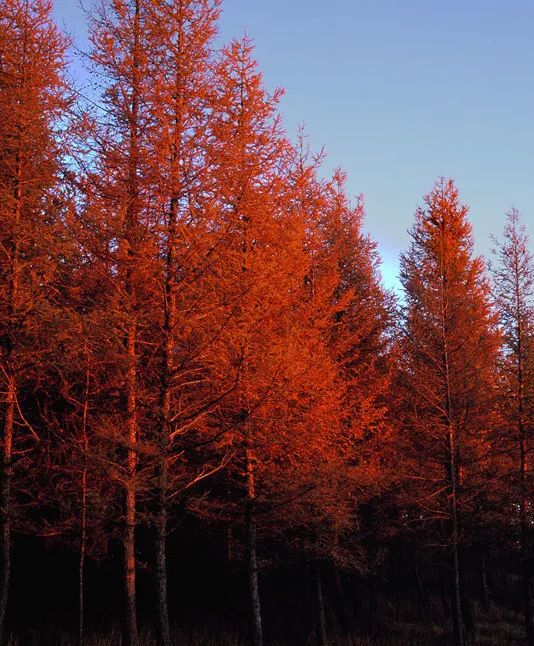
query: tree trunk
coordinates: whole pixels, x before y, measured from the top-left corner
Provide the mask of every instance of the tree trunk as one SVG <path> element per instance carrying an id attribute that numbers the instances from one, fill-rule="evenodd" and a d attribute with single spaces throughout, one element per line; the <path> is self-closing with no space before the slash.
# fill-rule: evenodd
<path id="1" fill-rule="evenodd" d="M 247 448 L 246 453 L 247 490 L 246 513 L 247 555 L 247 562 L 250 602 L 250 634 L 252 646 L 263 646 L 263 638 L 261 608 L 259 589 L 256 541 L 255 492 L 254 469 L 254 456 L 252 448 Z"/>
<path id="2" fill-rule="evenodd" d="M 167 498 L 168 480 L 167 451 L 169 434 L 170 412 L 170 388 L 172 343 L 170 338 L 171 330 L 167 328 L 166 353 L 161 392 L 161 414 L 158 461 L 157 469 L 158 473 L 157 488 L 156 545 L 156 581 L 158 605 L 158 638 L 161 646 L 171 646 L 168 605 L 167 557 L 166 548 L 168 517 Z M 166 312 L 166 323 L 168 316 L 168 312 Z"/>
<path id="3" fill-rule="evenodd" d="M 159 637 L 161 646 L 171 646 L 168 601 L 167 564 L 166 544 L 168 517 L 167 499 L 168 477 L 167 455 L 169 447 L 171 428 L 171 403 L 175 348 L 174 335 L 176 312 L 175 256 L 177 208 L 178 204 L 177 198 L 173 196 L 170 201 L 167 225 L 167 251 L 165 263 L 164 306 L 164 330 L 165 339 L 163 364 L 161 378 L 160 403 L 161 410 L 160 415 L 158 467 L 158 502 L 156 552 L 156 570 L 158 599 Z"/>
<path id="4" fill-rule="evenodd" d="M 481 580 L 482 598 L 483 604 L 486 609 L 489 607 L 489 598 L 490 600 L 489 588 L 487 570 L 487 561 L 484 556 L 481 561 Z"/>
<path id="5" fill-rule="evenodd" d="M 443 575 L 438 577 L 439 585 L 439 594 L 442 607 L 445 618 L 451 619 L 452 608 L 451 607 L 451 597 L 452 599 L 451 591 L 449 571 L 449 565 L 447 561 L 445 564 Z"/>
<path id="6" fill-rule="evenodd" d="M 368 581 L 368 596 L 369 600 L 368 611 L 368 618 L 367 622 L 368 630 L 370 634 L 375 634 L 378 626 L 378 622 L 377 609 L 378 611 L 377 594 L 375 580 L 373 576 L 371 576 Z"/>
<path id="7" fill-rule="evenodd" d="M 88 443 L 87 426 L 89 399 L 89 391 L 90 377 L 89 368 L 87 365 L 86 372 L 86 378 L 83 409 L 82 428 L 82 438 L 84 454 L 83 457 L 83 467 L 81 481 L 81 510 L 80 533 L 79 575 L 79 646 L 83 646 L 84 640 L 84 582 L 86 553 L 87 533 L 87 461 L 89 444 Z"/>
<path id="8" fill-rule="evenodd" d="M 131 83 L 131 114 L 129 120 L 130 135 L 129 150 L 128 202 L 125 221 L 128 258 L 125 287 L 128 298 L 127 307 L 130 319 L 126 337 L 127 351 L 127 373 L 126 384 L 128 431 L 126 502 L 126 521 L 124 543 L 126 608 L 126 639 L 128 646 L 139 646 L 136 605 L 136 571 L 135 544 L 137 488 L 136 477 L 138 457 L 137 380 L 137 318 L 135 313 L 136 299 L 136 288 L 133 276 L 136 269 L 138 247 L 137 230 L 139 223 L 139 202 L 140 194 L 138 177 L 139 161 L 139 111 L 140 57 L 140 0 L 135 0 L 133 33 Z"/>
<path id="9" fill-rule="evenodd" d="M 136 510 L 136 493 L 137 447 L 138 436 L 136 406 L 136 374 L 135 353 L 136 327 L 135 322 L 131 325 L 128 335 L 128 361 L 129 361 L 127 382 L 128 400 L 127 404 L 128 420 L 128 441 L 129 445 L 127 458 L 128 476 L 126 487 L 126 522 L 124 542 L 126 609 L 126 639 L 128 646 L 139 646 L 137 623 L 136 602 L 136 571 L 135 548 Z"/>
<path id="10" fill-rule="evenodd" d="M 126 642 L 127 646 L 139 646 L 137 626 L 136 605 L 136 575 L 135 552 L 135 509 L 136 505 L 135 498 L 135 492 L 129 488 L 126 493 L 126 511 L 127 515 L 126 524 L 126 530 L 124 542 L 125 575 L 126 607 Z"/>
<path id="11" fill-rule="evenodd" d="M 341 628 L 344 633 L 348 632 L 349 626 L 349 612 L 347 606 L 347 601 L 340 572 L 338 568 L 335 568 L 335 582 L 337 591 L 338 601 L 337 608 L 338 606 L 338 616 Z"/>
<path id="12" fill-rule="evenodd" d="M 441 247 L 441 314 L 442 356 L 443 370 L 445 381 L 445 407 L 447 431 L 448 453 L 445 465 L 446 479 L 450 491 L 448 496 L 449 508 L 449 517 L 451 526 L 452 596 L 452 607 L 454 640 L 456 646 L 464 646 L 465 638 L 464 615 L 462 601 L 462 581 L 459 548 L 458 479 L 458 465 L 459 449 L 457 439 L 457 430 L 454 425 L 449 358 L 448 321 L 448 279 L 444 263 L 444 223 L 442 220 Z"/>
<path id="13" fill-rule="evenodd" d="M 454 640 L 455 646 L 464 646 L 465 640 L 464 615 L 462 605 L 461 579 L 458 547 L 458 543 L 453 543 L 452 550 L 452 605 Z"/>
<path id="14" fill-rule="evenodd" d="M 317 616 L 317 626 L 318 638 L 320 646 L 328 646 L 326 623 L 326 618 L 324 601 L 322 579 L 321 569 L 319 561 L 316 561 L 314 570 L 315 578 L 315 593 Z"/>
<path id="15" fill-rule="evenodd" d="M 517 389 L 516 393 L 517 413 L 517 428 L 519 444 L 519 493 L 520 515 L 520 556 L 522 576 L 522 596 L 524 620 L 528 646 L 534 646 L 534 622 L 530 586 L 530 559 L 529 530 L 527 516 L 527 505 L 528 495 L 526 479 L 527 464 L 526 459 L 526 438 L 524 421 L 525 409 L 525 380 L 523 360 L 523 345 L 524 333 L 521 306 L 522 296 L 520 288 L 520 270 L 516 254 L 514 260 L 515 288 L 515 312 L 517 347 L 516 351 L 517 365 Z"/>
<path id="16" fill-rule="evenodd" d="M 8 313 L 10 330 L 5 353 L 7 370 L 5 374 L 6 382 L 6 405 L 2 443 L 2 472 L 0 476 L 0 516 L 1 524 L 0 605 L 0 646 L 4 644 L 6 631 L 5 627 L 11 575 L 11 495 L 12 473 L 12 458 L 15 410 L 17 395 L 16 374 L 11 364 L 14 358 L 14 334 L 18 309 L 20 269 L 20 254 L 19 243 L 15 234 L 11 251 L 12 274 L 9 286 L 9 304 Z M 15 231 L 17 231 L 21 218 L 23 174 L 20 154 L 16 154 L 16 180 L 14 192 L 15 206 L 14 214 L 15 218 Z M 26 40 L 23 48 L 26 52 Z"/>
<path id="17" fill-rule="evenodd" d="M 414 556 L 413 571 L 414 579 L 419 603 L 424 603 L 425 599 L 425 592 L 422 581 L 419 569 L 419 564 L 416 556 Z"/>
<path id="18" fill-rule="evenodd" d="M 7 386 L 7 404 L 4 423 L 2 449 L 2 466 L 0 500 L 1 532 L 1 539 L 0 594 L 0 646 L 4 643 L 6 632 L 5 625 L 10 583 L 11 565 L 11 491 L 13 430 L 16 394 L 14 376 L 9 374 Z"/>
<path id="19" fill-rule="evenodd" d="M 527 498 L 526 483 L 526 452 L 524 430 L 521 423 L 520 456 L 520 494 L 521 498 L 520 505 L 520 554 L 522 577 L 522 603 L 523 607 L 524 621 L 528 646 L 534 646 L 534 622 L 530 584 L 530 563 L 529 532 L 526 503 Z"/>
<path id="20" fill-rule="evenodd" d="M 451 588 L 451 605 L 453 620 L 454 642 L 456 646 L 465 646 L 465 618 L 463 586 L 463 580 L 460 557 L 459 530 L 457 465 L 456 454 L 457 450 L 455 432 L 452 424 L 449 424 L 448 432 L 449 448 L 449 462 L 446 466 L 450 486 L 449 505 L 450 520 L 451 564 L 452 577 Z"/>
<path id="21" fill-rule="evenodd" d="M 451 592 L 451 604 L 453 620 L 454 640 L 455 646 L 464 646 L 465 642 L 465 633 L 461 569 L 458 534 L 458 520 L 456 490 L 456 479 L 453 474 L 452 479 L 451 508 L 451 523 L 452 527 L 451 536 L 451 559 L 452 581 Z M 454 461 L 451 468 L 455 469 Z"/>
<path id="22" fill-rule="evenodd" d="M 156 526 L 157 526 L 156 547 L 156 573 L 157 581 L 159 642 L 161 646 L 170 646 L 171 642 L 168 606 L 167 560 L 166 548 L 167 528 L 166 472 L 166 465 L 163 465 L 163 471 L 160 475 L 159 500 L 159 507 Z"/>
<path id="23" fill-rule="evenodd" d="M 460 566 L 460 586 L 461 602 L 463 615 L 464 637 L 465 642 L 468 643 L 472 641 L 474 637 L 475 628 L 473 610 L 470 600 L 467 594 L 466 575 L 466 568 L 464 564 L 464 558 L 463 551 L 459 548 Z"/>
<path id="24" fill-rule="evenodd" d="M 83 646 L 84 642 L 84 580 L 85 568 L 86 546 L 86 501 L 87 471 L 84 467 L 82 475 L 82 499 L 81 522 L 80 548 L 79 563 L 79 646 Z"/>

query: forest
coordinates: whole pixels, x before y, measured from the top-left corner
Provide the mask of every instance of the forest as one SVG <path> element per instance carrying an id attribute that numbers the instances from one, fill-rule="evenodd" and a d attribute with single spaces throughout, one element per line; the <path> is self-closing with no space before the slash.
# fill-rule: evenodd
<path id="1" fill-rule="evenodd" d="M 468 211 L 452 178 L 437 178 L 412 218 L 409 247 L 401 257 L 400 295 L 383 288 L 378 247 L 367 231 L 363 201 L 347 195 L 345 171 L 325 173 L 323 152 L 312 150 L 305 130 L 288 135 L 278 112 L 282 90 L 266 91 L 248 37 L 217 46 L 220 0 L 96 0 L 86 11 L 91 49 L 82 55 L 91 79 L 91 92 L 81 92 L 71 74 L 71 39 L 53 22 L 51 0 L 0 0 L 0 645 L 83 645 L 380 644 L 534 644 L 534 262 L 526 228 L 517 209 L 504 214 L 488 260 L 476 256 Z"/>

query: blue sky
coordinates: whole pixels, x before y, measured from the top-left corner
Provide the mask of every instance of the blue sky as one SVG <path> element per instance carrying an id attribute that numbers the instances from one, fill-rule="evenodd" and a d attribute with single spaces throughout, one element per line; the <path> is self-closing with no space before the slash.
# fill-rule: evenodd
<path id="1" fill-rule="evenodd" d="M 534 0 L 291 0 L 225 0 L 221 28 L 221 41 L 242 36 L 245 30 L 256 43 L 256 53 L 268 88 L 283 86 L 287 92 L 280 107 L 290 134 L 295 134 L 298 124 L 304 123 L 315 149 L 324 146 L 328 155 L 326 170 L 341 166 L 347 171 L 349 193 L 364 195 L 367 207 L 366 228 L 379 243 L 386 286 L 397 286 L 398 253 L 406 248 L 414 209 L 439 175 L 455 178 L 463 198 L 470 206 L 478 253 L 487 253 L 491 246 L 489 235 L 501 232 L 505 210 L 516 205 L 534 238 L 534 9 Z M 84 23 L 75 0 L 56 0 L 55 15 L 84 45 Z"/>

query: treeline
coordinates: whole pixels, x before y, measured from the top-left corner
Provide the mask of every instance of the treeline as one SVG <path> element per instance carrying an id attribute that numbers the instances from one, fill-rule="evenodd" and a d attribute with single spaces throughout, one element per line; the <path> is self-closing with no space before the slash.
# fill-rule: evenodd
<path id="1" fill-rule="evenodd" d="M 495 251 L 490 281 L 482 260 L 473 256 L 471 227 L 453 181 L 439 180 L 415 215 L 410 247 L 400 263 L 404 296 L 397 301 L 381 284 L 376 244 L 362 231 L 363 205 L 348 200 L 341 171 L 323 180 L 322 156 L 311 153 L 302 132 L 293 143 L 285 133 L 276 107 L 282 92 L 266 93 L 247 38 L 215 49 L 219 0 L 97 0 L 87 13 L 91 48 L 83 57 L 91 72 L 91 89 L 80 92 L 68 81 L 68 40 L 52 22 L 50 0 L 0 0 L 0 411 L 2 464 L 0 494 L 0 642 L 7 640 L 12 547 L 29 535 L 67 548 L 77 558 L 79 644 L 84 644 L 87 563 L 107 558 L 112 545 L 121 544 L 124 596 L 124 641 L 139 645 L 136 588 L 140 534 L 153 545 L 148 569 L 155 585 L 159 644 L 172 644 L 167 590 L 171 578 L 181 580 L 188 553 L 168 553 L 169 537 L 189 517 L 227 547 L 226 559 L 243 564 L 248 576 L 250 643 L 263 644 L 261 573 L 276 563 L 309 563 L 314 577 L 318 640 L 327 645 L 325 570 L 374 577 L 399 541 L 417 568 L 430 559 L 437 577 L 444 577 L 455 645 L 469 643 L 475 629 L 466 576 L 498 559 L 520 575 L 526 642 L 534 645 L 532 593 L 534 362 L 533 263 L 518 212 L 511 211 Z"/>

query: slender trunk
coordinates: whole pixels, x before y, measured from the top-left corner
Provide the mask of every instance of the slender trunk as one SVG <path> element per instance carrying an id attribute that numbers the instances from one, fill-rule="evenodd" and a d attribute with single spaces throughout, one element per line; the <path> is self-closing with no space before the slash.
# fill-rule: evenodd
<path id="1" fill-rule="evenodd" d="M 425 592 L 421 577 L 419 568 L 419 564 L 416 557 L 414 556 L 413 572 L 416 589 L 418 598 L 420 603 L 423 603 L 425 599 Z"/>
<path id="2" fill-rule="evenodd" d="M 125 572 L 126 614 L 127 646 L 139 646 L 137 623 L 136 602 L 136 571 L 135 548 L 136 510 L 136 491 L 137 447 L 138 435 L 136 410 L 137 406 L 136 399 L 136 383 L 137 379 L 136 372 L 135 354 L 136 326 L 134 321 L 128 332 L 128 367 L 127 386 L 128 400 L 127 404 L 128 420 L 128 449 L 127 461 L 128 477 L 126 485 L 125 505 L 126 509 L 126 523 L 124 541 L 124 562 Z"/>
<path id="3" fill-rule="evenodd" d="M 82 474 L 82 499 L 81 522 L 80 550 L 79 561 L 79 645 L 83 646 L 84 642 L 84 580 L 85 568 L 86 546 L 86 502 L 87 472 L 85 467 Z"/>
<path id="4" fill-rule="evenodd" d="M 526 452 L 524 432 L 521 424 L 520 455 L 520 522 L 521 526 L 520 531 L 520 553 L 522 577 L 522 597 L 524 620 L 527 642 L 528 646 L 534 646 L 534 622 L 530 584 L 530 566 L 529 531 L 526 506 L 527 495 L 526 486 Z"/>
<path id="5" fill-rule="evenodd" d="M 452 594 L 452 607 L 455 646 L 465 646 L 465 636 L 461 568 L 459 550 L 458 478 L 458 460 L 459 450 L 456 431 L 453 421 L 453 412 L 449 358 L 448 327 L 448 278 L 444 261 L 444 222 L 442 222 L 441 245 L 441 265 L 440 269 L 441 277 L 441 313 L 442 356 L 445 392 L 445 406 L 447 430 L 447 459 L 445 467 L 447 482 L 449 489 L 449 516 L 451 528 Z"/>
<path id="6" fill-rule="evenodd" d="M 449 476 L 450 490 L 449 500 L 450 510 L 450 522 L 451 530 L 450 534 L 451 548 L 452 592 L 451 604 L 452 608 L 454 635 L 455 646 L 464 646 L 466 638 L 464 617 L 465 618 L 463 589 L 462 591 L 463 581 L 461 568 L 459 536 L 457 473 L 455 435 L 452 423 L 449 426 L 449 444 L 450 460 L 447 471 Z"/>
<path id="7" fill-rule="evenodd" d="M 161 416 L 157 471 L 158 475 L 157 482 L 156 549 L 156 581 L 158 604 L 158 637 L 160 646 L 170 646 L 171 642 L 168 606 L 167 555 L 166 551 L 167 545 L 168 505 L 167 499 L 168 489 L 168 471 L 167 456 L 170 428 L 171 398 L 172 357 L 174 347 L 172 338 L 174 313 L 171 272 L 173 264 L 171 251 L 169 251 L 165 292 L 165 334 L 166 334 L 164 363 L 160 396 Z"/>
<path id="8" fill-rule="evenodd" d="M 232 526 L 230 524 L 227 528 L 227 560 L 230 564 L 234 558 L 234 543 Z"/>
<path id="9" fill-rule="evenodd" d="M 524 332 L 522 322 L 519 266 L 517 256 L 514 259 L 515 285 L 515 309 L 517 348 L 516 354 L 517 358 L 517 389 L 516 393 L 517 415 L 517 427 L 519 446 L 519 494 L 520 516 L 520 556 L 522 576 L 522 596 L 524 621 L 528 646 L 534 646 L 534 622 L 530 586 L 530 566 L 529 531 L 527 515 L 527 503 L 528 495 L 526 479 L 527 466 L 526 461 L 526 437 L 524 423 L 524 396 L 523 336 Z"/>
<path id="10" fill-rule="evenodd" d="M 225 572 L 226 570 L 225 579 L 225 593 L 224 608 L 227 608 L 227 600 L 232 599 L 235 587 L 234 566 L 233 562 L 234 560 L 234 537 L 232 527 L 230 524 L 227 528 L 226 537 L 226 564 Z"/>
<path id="11" fill-rule="evenodd" d="M 335 568 L 335 582 L 337 591 L 338 601 L 337 608 L 338 606 L 338 615 L 341 627 L 344 633 L 348 630 L 349 626 L 349 616 L 346 597 L 340 572 L 338 568 Z"/>
<path id="12" fill-rule="evenodd" d="M 467 595 L 466 574 L 466 568 L 464 564 L 464 559 L 465 559 L 463 550 L 460 547 L 459 551 L 460 567 L 460 591 L 463 616 L 464 636 L 466 643 L 472 642 L 474 635 L 475 628 L 472 604 Z"/>
<path id="13" fill-rule="evenodd" d="M 315 578 L 315 594 L 317 614 L 317 626 L 318 638 L 320 646 L 328 646 L 326 623 L 326 619 L 323 589 L 321 569 L 319 561 L 316 561 L 314 570 Z"/>
<path id="14" fill-rule="evenodd" d="M 256 546 L 256 520 L 253 512 L 247 510 L 247 551 L 249 590 L 250 597 L 251 627 L 251 644 L 254 646 L 263 646 L 263 639 L 260 598 L 259 594 L 258 573 Z"/>
<path id="15" fill-rule="evenodd" d="M 7 403 L 3 430 L 1 487 L 0 495 L 1 535 L 0 598 L 0 646 L 4 643 L 6 630 L 5 626 L 10 582 L 11 566 L 11 489 L 12 467 L 12 452 L 14 417 L 16 392 L 15 387 L 15 380 L 13 375 L 9 375 L 7 381 Z"/>
<path id="16" fill-rule="evenodd" d="M 5 351 L 7 371 L 5 375 L 6 381 L 6 406 L 2 442 L 2 472 L 0 476 L 0 516 L 1 524 L 0 531 L 1 535 L 0 594 L 0 646 L 5 642 L 5 627 L 11 575 L 11 495 L 12 473 L 12 457 L 15 411 L 17 392 L 15 372 L 11 365 L 14 359 L 14 339 L 19 296 L 20 262 L 20 249 L 17 237 L 19 224 L 21 219 L 23 178 L 21 156 L 17 153 L 15 184 L 13 195 L 15 204 L 14 215 L 14 232 L 11 253 L 12 272 L 9 287 L 9 304 L 8 308 L 9 326 L 7 346 Z M 26 41 L 24 41 L 24 57 L 26 50 Z"/>
<path id="17" fill-rule="evenodd" d="M 86 553 L 87 533 L 87 465 L 88 443 L 87 425 L 89 396 L 89 381 L 90 377 L 89 370 L 87 366 L 83 409 L 82 428 L 82 438 L 84 454 L 83 457 L 83 466 L 81 480 L 81 514 L 80 537 L 79 574 L 79 646 L 83 646 L 84 640 L 84 582 Z"/>
<path id="18" fill-rule="evenodd" d="M 124 543 L 125 584 L 126 590 L 126 628 L 127 632 L 126 639 L 128 646 L 138 646 L 138 638 L 136 608 L 136 581 L 135 548 L 135 493 L 129 489 L 126 494 L 126 510 L 127 516 Z"/>
<path id="19" fill-rule="evenodd" d="M 246 504 L 247 555 L 248 576 L 250 601 L 250 624 L 251 642 L 252 646 L 263 646 L 263 637 L 261 611 L 259 589 L 256 544 L 256 517 L 255 502 L 256 498 L 255 491 L 254 458 L 254 454 L 253 449 L 249 446 L 246 450 L 247 497 Z"/>
<path id="20" fill-rule="evenodd" d="M 180 3 L 177 46 L 175 61 L 174 126 L 172 151 L 169 158 L 170 168 L 171 191 L 167 218 L 164 299 L 164 356 L 160 398 L 161 413 L 160 434 L 160 450 L 158 458 L 158 490 L 159 508 L 157 522 L 157 566 L 156 571 L 158 596 L 159 638 L 162 646 L 171 646 L 168 604 L 167 561 L 166 546 L 168 515 L 167 491 L 168 487 L 168 468 L 167 464 L 171 427 L 172 406 L 171 402 L 174 371 L 176 303 L 176 234 L 179 205 L 182 153 L 182 112 L 183 92 L 182 83 L 183 53 L 182 49 L 184 40 L 182 31 L 184 18 Z"/>
<path id="21" fill-rule="evenodd" d="M 156 559 L 158 604 L 159 626 L 159 643 L 163 646 L 170 646 L 171 642 L 170 633 L 170 627 L 168 609 L 167 584 L 167 562 L 166 547 L 167 525 L 167 512 L 166 501 L 160 500 L 160 508 L 157 521 Z"/>
<path id="22" fill-rule="evenodd" d="M 451 600 L 452 596 L 450 592 L 451 587 L 450 584 L 449 568 L 447 563 L 444 569 L 445 571 L 439 579 L 439 593 L 444 616 L 450 620 L 452 611 L 451 604 Z"/>
<path id="23" fill-rule="evenodd" d="M 367 625 L 369 633 L 375 634 L 377 630 L 379 618 L 378 617 L 378 611 L 377 594 L 375 578 L 371 576 L 368 581 L 368 598 L 369 600 Z"/>
<path id="24" fill-rule="evenodd" d="M 167 353 L 167 365 L 165 369 L 162 382 L 161 399 L 162 416 L 160 432 L 160 443 L 157 468 L 157 485 L 156 544 L 156 581 L 158 604 L 158 634 L 160 646 L 171 646 L 168 604 L 167 559 L 166 549 L 168 512 L 167 494 L 168 490 L 168 475 L 167 452 L 169 432 L 170 412 L 170 355 Z M 172 345 L 168 339 L 167 346 Z"/>
<path id="25" fill-rule="evenodd" d="M 10 327 L 6 351 L 6 365 L 8 369 L 6 375 L 6 404 L 2 442 L 2 471 L 0 479 L 1 558 L 0 571 L 0 646 L 2 646 L 6 638 L 6 615 L 9 593 L 11 573 L 11 495 L 12 473 L 12 457 L 15 411 L 17 393 L 15 373 L 10 365 L 13 360 L 13 338 L 16 318 L 19 288 L 19 249 L 18 244 L 15 240 L 13 244 L 12 267 L 12 275 L 10 283 L 9 317 Z M 14 194 L 16 202 L 15 225 L 19 224 L 21 212 L 21 175 L 20 160 L 17 158 L 17 182 Z"/>
<path id="26" fill-rule="evenodd" d="M 134 279 L 138 250 L 139 202 L 140 195 L 138 174 L 140 157 L 139 152 L 139 117 L 140 59 L 140 0 L 135 0 L 134 13 L 131 79 L 131 114 L 129 118 L 130 136 L 128 190 L 128 199 L 125 234 L 128 251 L 128 262 L 126 276 L 127 309 L 129 316 L 129 323 L 126 336 L 127 356 L 127 370 L 126 385 L 128 438 L 127 461 L 127 478 L 125 496 L 125 513 L 126 517 L 124 541 L 124 559 L 126 606 L 126 639 L 128 646 L 139 646 L 136 604 L 136 579 L 135 534 L 137 519 L 137 484 L 136 480 L 138 459 L 137 379 L 137 365 L 136 348 L 137 344 L 136 287 Z"/>
<path id="27" fill-rule="evenodd" d="M 452 600 L 454 633 L 454 637 L 456 646 L 463 646 L 465 643 L 465 635 L 464 616 L 462 600 L 462 585 L 461 568 L 459 551 L 458 518 L 456 480 L 455 472 L 456 467 L 453 459 L 452 461 L 451 468 L 451 493 L 450 497 L 451 515 L 451 523 L 452 527 L 451 536 L 452 584 Z M 451 438 L 451 452 L 455 449 Z M 452 430 L 450 434 L 452 438 Z"/>
<path id="28" fill-rule="evenodd" d="M 484 556 L 481 561 L 481 578 L 482 598 L 483 604 L 485 608 L 489 608 L 489 597 L 490 599 L 487 571 L 487 561 Z"/>
<path id="29" fill-rule="evenodd" d="M 168 608 L 167 558 L 166 548 L 168 515 L 167 504 L 167 469 L 166 456 L 165 454 L 160 457 L 160 462 L 158 466 L 158 508 L 156 522 L 156 576 L 158 607 L 158 635 L 160 646 L 170 646 L 171 642 L 170 633 L 170 626 Z"/>
<path id="30" fill-rule="evenodd" d="M 167 463 L 171 421 L 171 402 L 175 347 L 174 336 L 176 307 L 175 262 L 175 250 L 176 226 L 178 203 L 176 196 L 172 196 L 170 202 L 167 225 L 167 251 L 165 265 L 164 306 L 164 332 L 165 340 L 163 365 L 162 369 L 160 399 L 161 414 L 159 436 L 158 471 L 158 508 L 156 524 L 157 535 L 156 540 L 156 572 L 158 601 L 159 633 L 159 639 L 161 646 L 171 646 L 168 603 L 167 563 L 166 546 L 168 515 L 167 493 L 168 487 L 168 468 Z"/>

